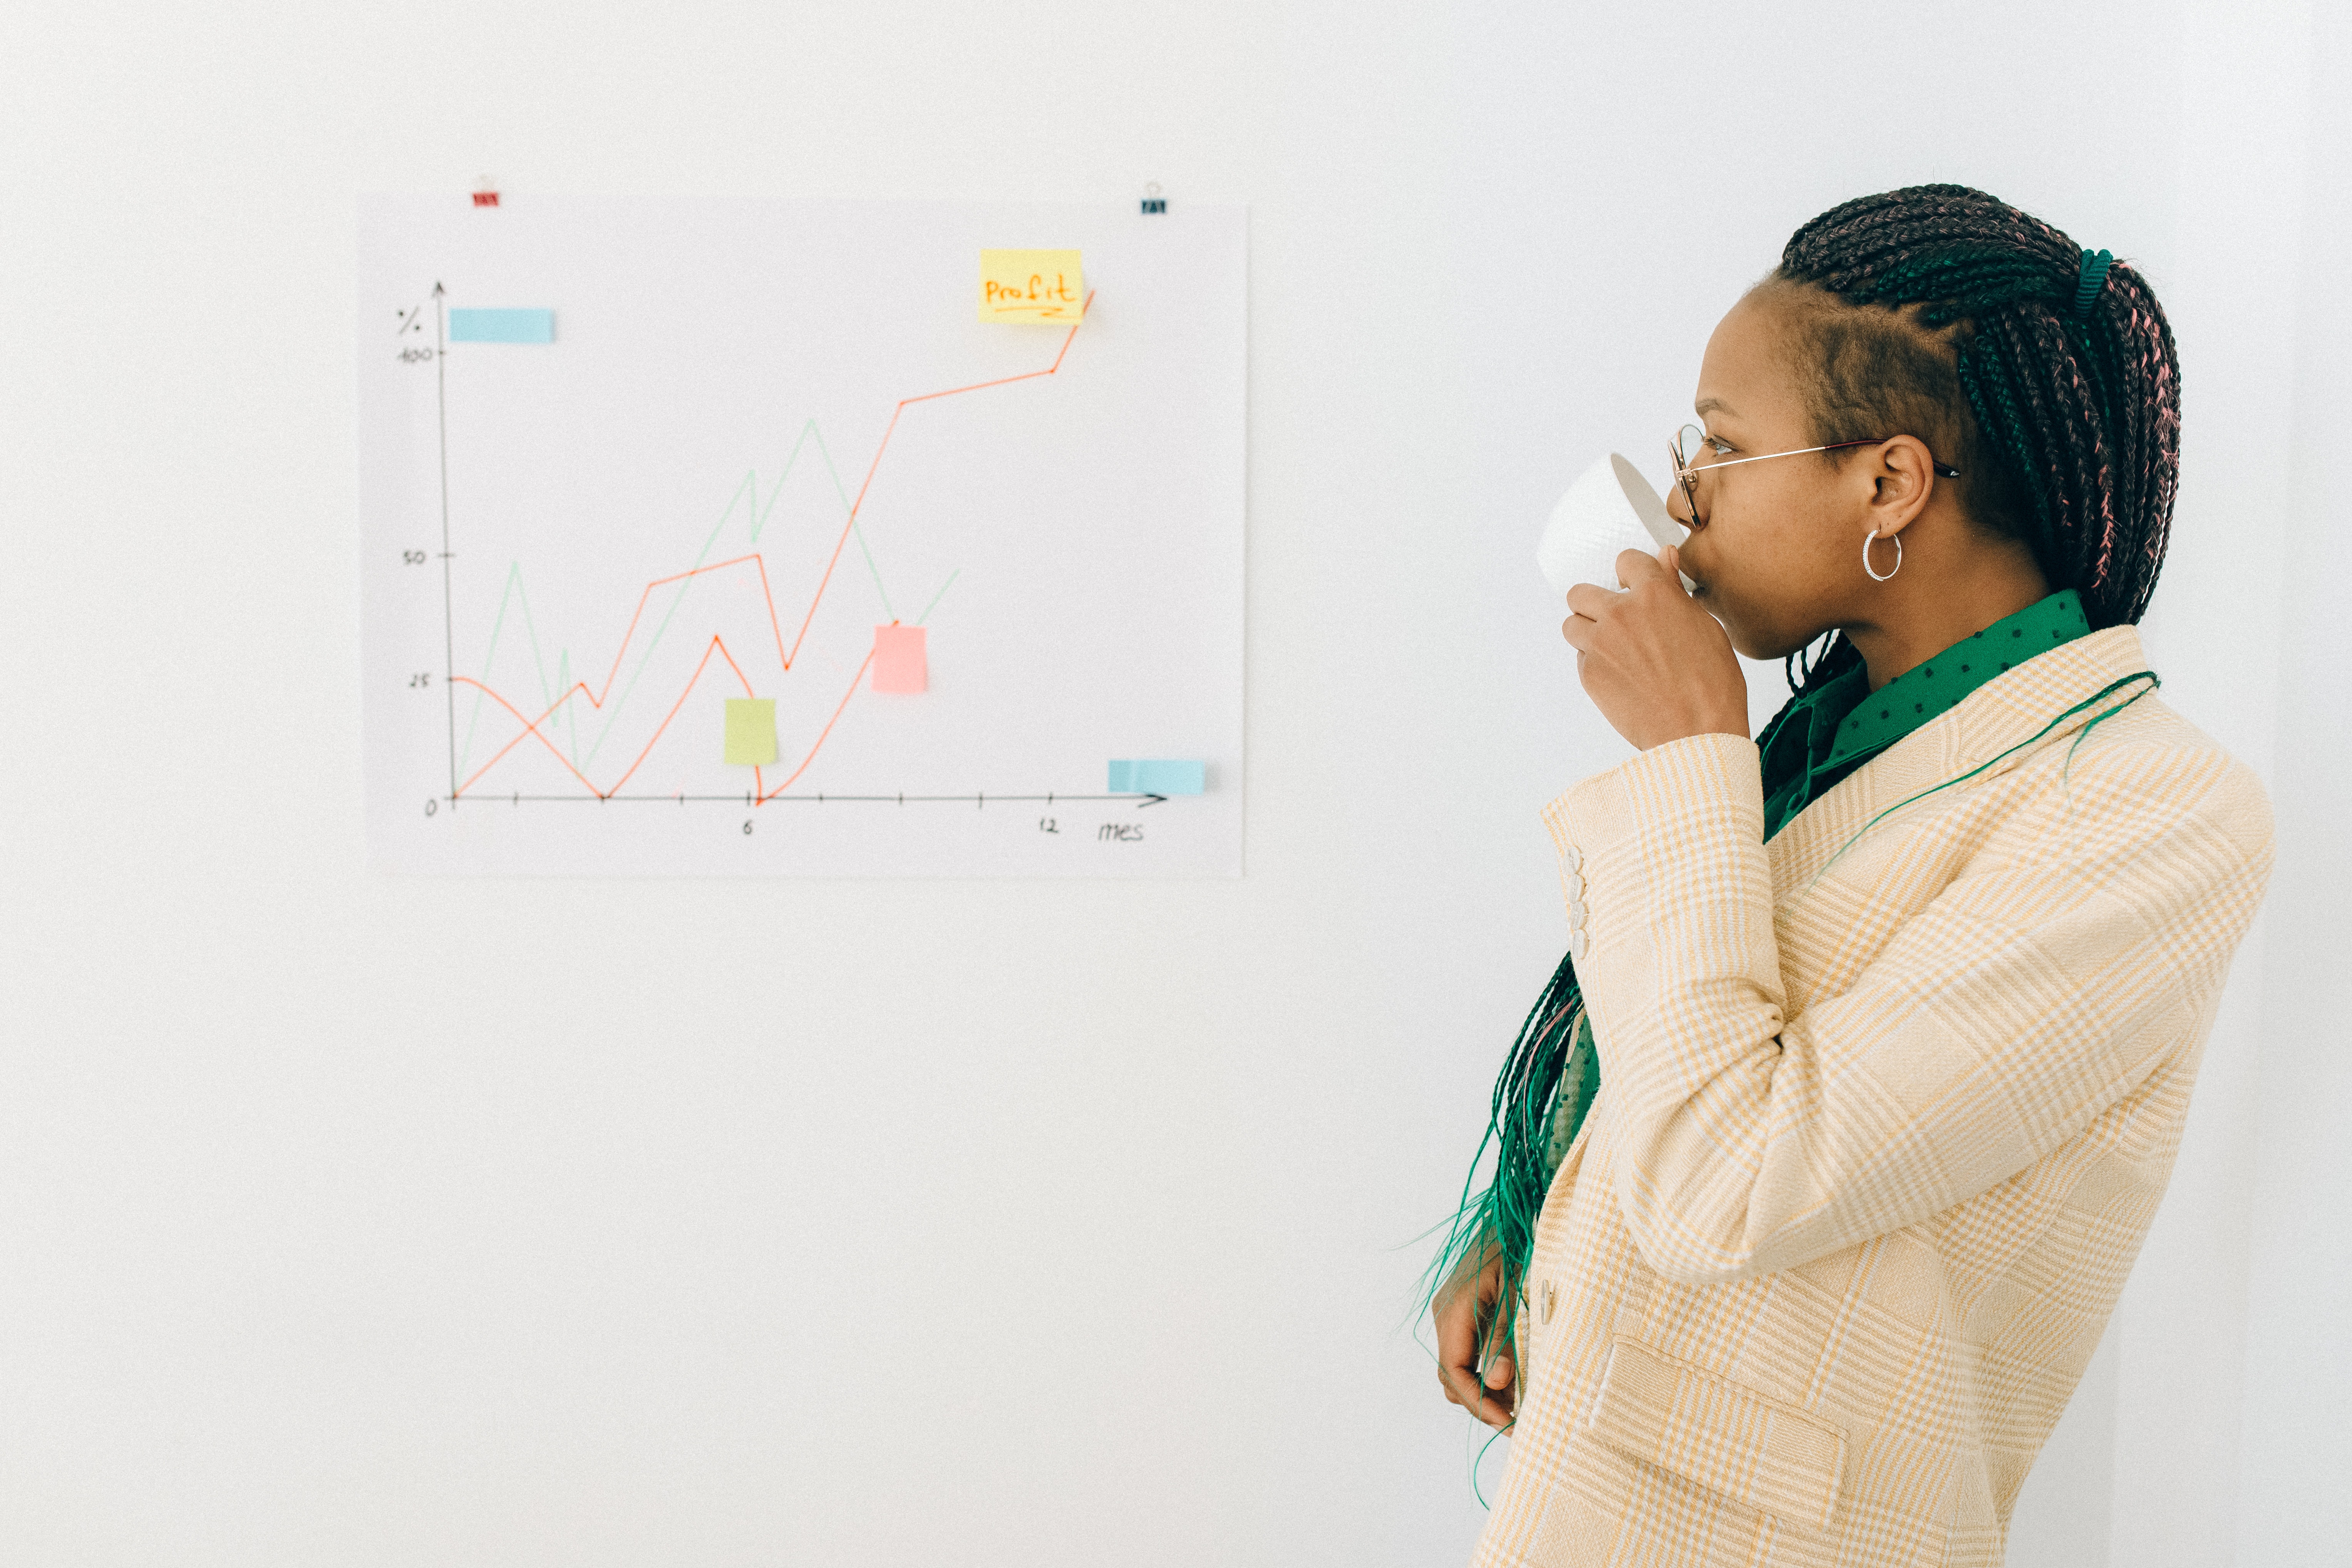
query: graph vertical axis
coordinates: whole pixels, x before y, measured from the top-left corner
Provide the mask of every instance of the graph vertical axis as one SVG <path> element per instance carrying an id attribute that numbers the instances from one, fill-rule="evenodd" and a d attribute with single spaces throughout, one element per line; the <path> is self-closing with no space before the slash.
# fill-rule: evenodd
<path id="1" fill-rule="evenodd" d="M 446 441 L 445 290 L 438 279 L 435 285 L 436 405 L 445 612 L 445 694 L 446 712 L 449 801 L 454 811 L 457 795 L 455 725 L 454 620 Z"/>

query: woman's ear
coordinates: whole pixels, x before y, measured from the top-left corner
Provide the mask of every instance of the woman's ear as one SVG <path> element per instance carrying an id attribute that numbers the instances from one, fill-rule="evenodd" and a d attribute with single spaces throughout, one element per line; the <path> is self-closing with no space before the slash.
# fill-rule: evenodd
<path id="1" fill-rule="evenodd" d="M 1927 446 L 1914 436 L 1895 436 L 1864 454 L 1870 463 L 1874 493 L 1866 507 L 1866 516 L 1880 538 L 1894 538 L 1925 510 L 1937 482 L 1933 459 Z"/>

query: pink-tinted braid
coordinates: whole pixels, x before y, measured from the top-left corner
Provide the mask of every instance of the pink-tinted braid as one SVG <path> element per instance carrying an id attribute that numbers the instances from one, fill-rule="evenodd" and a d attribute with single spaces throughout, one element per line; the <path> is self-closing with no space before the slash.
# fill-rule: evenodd
<path id="1" fill-rule="evenodd" d="M 1774 280 L 1823 289 L 1890 331 L 1927 329 L 1957 345 L 1958 385 L 1975 426 L 1959 437 L 1963 469 L 1979 465 L 1966 489 L 1980 523 L 2029 542 L 2053 587 L 2077 589 L 2094 626 L 2136 622 L 2145 611 L 2163 560 L 2177 486 L 2179 376 L 2170 328 L 2146 279 L 2126 263 L 2115 263 L 2084 319 L 2073 313 L 2083 251 L 2069 237 L 2008 205 L 1967 186 L 1928 184 L 1848 201 L 1801 226 L 1789 242 Z M 1938 395 L 1941 386 L 1901 384 L 1917 355 L 1861 355 L 1880 385 L 1840 385 L 1820 400 L 1825 440 L 1860 438 L 1843 429 Z M 1916 325 L 1898 329 L 1885 307 Z"/>

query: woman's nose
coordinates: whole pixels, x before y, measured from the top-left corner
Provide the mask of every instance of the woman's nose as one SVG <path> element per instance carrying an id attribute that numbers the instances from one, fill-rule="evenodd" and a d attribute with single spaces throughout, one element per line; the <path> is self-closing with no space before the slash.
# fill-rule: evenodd
<path id="1" fill-rule="evenodd" d="M 1696 517 L 1683 482 L 1678 478 L 1675 482 L 1670 485 L 1665 499 L 1666 508 L 1669 517 L 1695 531 L 1705 526 Z"/>

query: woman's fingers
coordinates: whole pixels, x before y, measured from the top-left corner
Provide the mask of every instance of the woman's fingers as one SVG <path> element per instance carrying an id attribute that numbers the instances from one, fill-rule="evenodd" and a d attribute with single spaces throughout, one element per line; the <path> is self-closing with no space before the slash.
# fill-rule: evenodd
<path id="1" fill-rule="evenodd" d="M 1439 1301 L 1433 1309 L 1442 1383 L 1450 1400 L 1474 1408 L 1479 1397 L 1475 1368 L 1480 1325 L 1480 1305 L 1475 1289 L 1464 1289 Z"/>
<path id="2" fill-rule="evenodd" d="M 1570 609 L 1578 616 L 1590 620 L 1599 620 L 1622 595 L 1622 591 L 1590 584 L 1575 584 L 1568 591 L 1566 601 Z"/>
<path id="3" fill-rule="evenodd" d="M 1602 617 L 1608 615 L 1621 594 L 1593 584 L 1579 584 L 1571 586 L 1566 596 L 1566 602 L 1572 614 L 1561 626 L 1562 636 L 1580 655 L 1591 651 Z"/>
<path id="4" fill-rule="evenodd" d="M 1637 588 L 1647 583 L 1663 579 L 1672 583 L 1678 590 L 1681 584 L 1676 571 L 1670 569 L 1669 561 L 1679 559 L 1673 546 L 1663 547 L 1656 555 L 1636 550 L 1626 550 L 1618 555 L 1615 565 L 1620 581 L 1628 589 Z"/>
<path id="5" fill-rule="evenodd" d="M 1681 586 L 1676 566 L 1677 552 L 1663 549 L 1656 557 L 1638 551 L 1622 552 L 1614 565 L 1627 589 L 1614 593 L 1586 584 L 1570 588 L 1566 602 L 1575 613 L 1562 626 L 1563 638 L 1577 650 L 1580 681 L 1614 729 L 1643 749 L 1694 734 L 1719 731 L 1747 735 L 1745 679 L 1727 633 Z"/>
<path id="6" fill-rule="evenodd" d="M 1484 1367 L 1479 1364 L 1482 1342 L 1490 1336 L 1500 1280 L 1500 1260 L 1491 1260 L 1478 1270 L 1464 1277 L 1433 1306 L 1442 1386 L 1449 1401 L 1464 1407 L 1484 1423 L 1499 1430 L 1511 1423 L 1516 1372 L 1507 1342 L 1493 1346 Z"/>
<path id="7" fill-rule="evenodd" d="M 1444 1368 L 1444 1385 L 1448 1400 L 1463 1407 L 1483 1423 L 1497 1429 L 1507 1427 L 1512 1420 L 1511 1406 L 1515 1390 L 1507 1387 L 1489 1390 L 1475 1372 L 1467 1369 Z"/>

